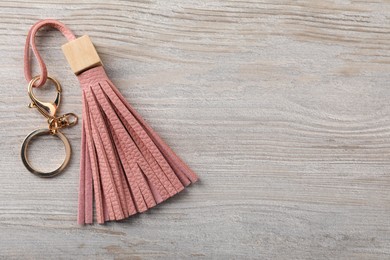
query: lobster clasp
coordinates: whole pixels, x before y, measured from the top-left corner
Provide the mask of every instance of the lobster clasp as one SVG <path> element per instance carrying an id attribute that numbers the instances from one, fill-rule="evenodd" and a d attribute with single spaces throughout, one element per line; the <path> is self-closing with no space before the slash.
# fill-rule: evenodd
<path id="1" fill-rule="evenodd" d="M 54 101 L 52 102 L 43 102 L 37 99 L 32 90 L 34 85 L 37 80 L 39 80 L 40 76 L 38 76 L 40 75 L 36 76 L 29 82 L 28 87 L 28 94 L 32 101 L 29 105 L 30 108 L 37 108 L 40 113 L 48 119 L 52 119 L 56 117 L 56 113 L 60 103 L 62 89 L 60 83 L 55 79 L 49 76 L 47 78 L 54 83 L 55 86 L 57 91 L 56 97 Z"/>

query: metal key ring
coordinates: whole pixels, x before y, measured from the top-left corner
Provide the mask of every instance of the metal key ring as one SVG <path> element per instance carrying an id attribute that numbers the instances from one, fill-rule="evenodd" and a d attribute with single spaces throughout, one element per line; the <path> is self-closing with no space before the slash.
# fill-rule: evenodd
<path id="1" fill-rule="evenodd" d="M 32 173 L 40 177 L 44 178 L 48 178 L 53 177 L 57 175 L 62 172 L 62 170 L 66 167 L 70 160 L 71 151 L 71 147 L 69 142 L 67 138 L 60 132 L 59 131 L 54 134 L 48 129 L 39 129 L 32 132 L 27 136 L 23 142 L 21 150 L 21 158 L 26 168 Z M 43 135 L 52 135 L 56 136 L 64 143 L 66 156 L 63 162 L 58 168 L 53 171 L 49 172 L 44 172 L 34 169 L 29 162 L 27 154 L 28 146 L 30 142 L 34 137 L 40 136 Z"/>

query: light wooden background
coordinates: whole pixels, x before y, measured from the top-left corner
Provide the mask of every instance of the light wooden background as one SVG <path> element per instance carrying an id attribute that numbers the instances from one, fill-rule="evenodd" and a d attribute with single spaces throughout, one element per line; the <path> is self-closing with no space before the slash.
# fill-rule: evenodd
<path id="1" fill-rule="evenodd" d="M 215 1 L 148 0 L 128 1 L 0 1 L 0 132 L 0 259 L 155 259 L 390 259 L 390 2 L 385 0 L 357 1 L 340 0 L 336 1 L 227 0 Z M 24 136 L 34 129 L 46 126 L 39 112 L 26 108 L 28 102 L 22 64 L 24 41 L 29 27 L 41 18 L 55 18 L 64 22 L 78 35 L 89 34 L 97 47 L 110 77 L 120 90 L 182 158 L 199 174 L 201 181 L 174 198 L 148 212 L 121 223 L 80 227 L 76 223 L 81 125 L 64 131 L 70 140 L 74 151 L 71 163 L 62 176 L 48 180 L 40 179 L 28 173 L 20 161 L 19 150 Z M 79 86 L 59 48 L 66 41 L 58 31 L 44 30 L 38 37 L 38 43 L 50 73 L 59 79 L 64 89 L 61 111 L 81 114 L 81 102 Z M 61 162 L 63 152 L 56 141 L 47 138 L 40 142 L 33 142 L 30 153 L 36 165 L 45 169 L 52 169 Z M 43 97 L 54 93 L 47 90 L 37 93 Z"/>

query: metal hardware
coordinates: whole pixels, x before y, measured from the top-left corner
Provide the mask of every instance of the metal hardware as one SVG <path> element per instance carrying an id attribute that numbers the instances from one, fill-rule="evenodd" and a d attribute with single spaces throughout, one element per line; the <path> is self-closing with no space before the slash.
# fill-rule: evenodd
<path id="1" fill-rule="evenodd" d="M 37 99 L 33 92 L 33 87 L 36 81 L 39 80 L 40 76 L 36 76 L 28 83 L 28 94 L 32 102 L 29 105 L 30 108 L 35 108 L 47 119 L 48 129 L 39 129 L 32 132 L 27 136 L 23 142 L 21 150 L 21 155 L 22 161 L 28 170 L 37 176 L 46 178 L 56 176 L 66 167 L 70 160 L 71 150 L 70 144 L 67 138 L 58 129 L 75 125 L 78 121 L 78 117 L 73 113 L 68 113 L 57 117 L 56 114 L 60 104 L 62 88 L 59 82 L 55 79 L 48 76 L 47 78 L 54 83 L 57 93 L 54 102 L 44 102 Z M 66 156 L 62 164 L 55 170 L 51 172 L 44 172 L 34 169 L 29 162 L 27 154 L 27 150 L 29 143 L 32 139 L 41 135 L 45 135 L 47 134 L 54 135 L 61 139 L 65 147 Z"/>

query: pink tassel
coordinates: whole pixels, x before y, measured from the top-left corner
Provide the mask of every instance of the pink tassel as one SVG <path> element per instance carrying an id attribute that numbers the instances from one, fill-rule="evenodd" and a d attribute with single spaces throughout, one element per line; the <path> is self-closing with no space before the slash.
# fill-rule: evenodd
<path id="1" fill-rule="evenodd" d="M 95 204 L 98 224 L 113 220 L 121 220 L 139 212 L 143 212 L 178 193 L 191 183 L 197 182 L 197 175 L 173 152 L 124 98 L 108 78 L 102 65 L 88 70 L 78 75 L 83 94 L 83 122 L 82 145 L 78 224 L 93 223 L 93 196 L 95 200 Z"/>
<path id="2" fill-rule="evenodd" d="M 78 221 L 79 225 L 93 223 L 93 203 L 95 203 L 97 223 L 113 220 L 121 220 L 139 212 L 143 212 L 180 192 L 186 186 L 197 181 L 198 177 L 164 142 L 135 110 L 126 101 L 106 75 L 98 54 L 88 36 L 76 38 L 69 28 L 60 22 L 52 19 L 46 19 L 38 22 L 31 27 L 27 36 L 24 55 L 24 66 L 25 77 L 28 82 L 32 79 L 29 57 L 31 47 L 41 70 L 40 78 L 35 87 L 43 86 L 47 79 L 47 69 L 37 49 L 35 42 L 35 35 L 43 26 L 50 26 L 56 28 L 70 41 L 62 46 L 65 55 L 73 71 L 79 79 L 82 89 L 83 111 L 83 124 L 82 135 Z"/>

